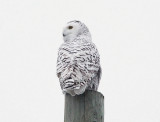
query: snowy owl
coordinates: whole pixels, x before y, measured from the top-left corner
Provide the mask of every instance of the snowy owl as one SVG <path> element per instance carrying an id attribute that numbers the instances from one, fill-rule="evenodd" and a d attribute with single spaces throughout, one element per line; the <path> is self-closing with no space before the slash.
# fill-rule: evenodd
<path id="1" fill-rule="evenodd" d="M 97 49 L 94 43 L 92 42 L 91 35 L 88 29 L 85 24 L 79 21 L 74 20 L 67 23 L 63 30 L 63 36 L 64 42 L 60 47 L 58 52 L 57 65 L 57 75 L 59 79 L 61 88 L 63 92 L 64 93 L 68 93 L 72 95 L 72 96 L 79 95 L 85 92 L 86 89 L 93 90 L 97 91 L 99 83 L 101 76 L 100 57 Z"/>

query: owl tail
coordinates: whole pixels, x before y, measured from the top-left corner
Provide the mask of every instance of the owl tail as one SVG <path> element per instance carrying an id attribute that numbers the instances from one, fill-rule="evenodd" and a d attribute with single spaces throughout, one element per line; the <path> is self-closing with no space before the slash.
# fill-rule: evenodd
<path id="1" fill-rule="evenodd" d="M 77 85 L 76 81 L 77 81 L 79 77 L 77 77 L 76 70 L 75 70 L 73 65 L 70 65 L 69 67 L 65 69 L 65 70 L 62 74 L 62 83 L 65 88 L 72 88 L 72 89 L 76 87 Z"/>

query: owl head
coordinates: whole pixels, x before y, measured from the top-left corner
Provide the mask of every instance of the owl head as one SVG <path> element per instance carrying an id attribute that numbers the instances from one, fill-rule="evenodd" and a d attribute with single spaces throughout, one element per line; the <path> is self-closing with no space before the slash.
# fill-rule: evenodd
<path id="1" fill-rule="evenodd" d="M 71 41 L 80 36 L 90 36 L 89 30 L 88 29 L 85 24 L 79 21 L 76 20 L 68 22 L 66 26 L 64 27 L 63 32 L 63 37 L 64 41 Z"/>

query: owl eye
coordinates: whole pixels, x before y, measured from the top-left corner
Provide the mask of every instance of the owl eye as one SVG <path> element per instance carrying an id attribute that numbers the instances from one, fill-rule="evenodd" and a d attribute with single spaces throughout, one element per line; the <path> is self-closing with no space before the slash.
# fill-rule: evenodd
<path id="1" fill-rule="evenodd" d="M 72 29 L 74 27 L 72 26 L 68 26 L 68 29 Z"/>

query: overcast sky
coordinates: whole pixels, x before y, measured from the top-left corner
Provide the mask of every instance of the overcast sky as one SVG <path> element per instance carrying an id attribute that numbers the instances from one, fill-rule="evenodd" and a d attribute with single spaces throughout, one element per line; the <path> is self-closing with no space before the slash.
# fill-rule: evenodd
<path id="1" fill-rule="evenodd" d="M 61 91 L 58 79 L 56 75 L 56 67 L 57 53 L 59 46 L 63 43 L 62 34 L 62 28 L 67 22 L 75 19 L 84 22 L 88 27 L 92 35 L 93 42 L 96 44 L 101 56 L 102 74 L 102 78 L 100 83 L 99 90 L 105 97 L 105 122 L 160 122 L 160 6 L 160 0 L 73 0 L 0 0 L 0 122 L 63 122 L 64 117 L 64 96 Z"/>

